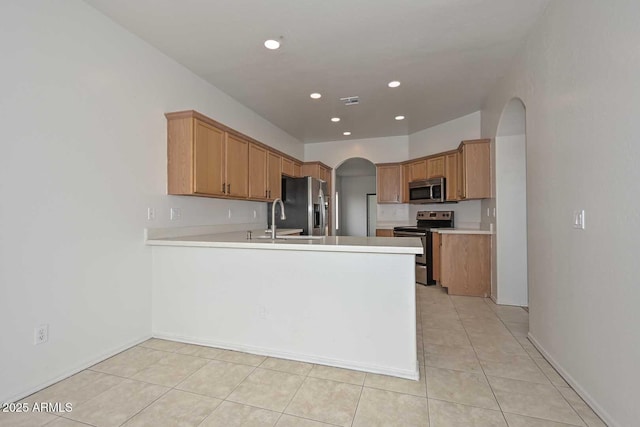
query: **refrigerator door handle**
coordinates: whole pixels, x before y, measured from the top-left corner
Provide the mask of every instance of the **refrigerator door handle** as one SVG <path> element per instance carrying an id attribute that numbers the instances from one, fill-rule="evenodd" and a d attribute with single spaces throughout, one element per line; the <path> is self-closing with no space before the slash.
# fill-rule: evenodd
<path id="1" fill-rule="evenodd" d="M 324 194 L 322 190 L 322 188 L 320 188 L 319 194 L 320 204 L 321 216 L 322 220 L 321 225 L 321 231 L 322 235 L 325 235 L 326 230 L 326 218 L 325 199 Z"/>

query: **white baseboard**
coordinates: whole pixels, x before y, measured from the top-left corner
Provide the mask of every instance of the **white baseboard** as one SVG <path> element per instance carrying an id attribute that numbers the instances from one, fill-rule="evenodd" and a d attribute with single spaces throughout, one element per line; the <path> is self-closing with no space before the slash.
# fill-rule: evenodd
<path id="1" fill-rule="evenodd" d="M 53 378 L 48 379 L 36 386 L 19 392 L 11 396 L 4 396 L 0 397 L 0 402 L 6 403 L 15 402 L 56 383 L 71 376 L 92 366 L 113 356 L 146 340 L 152 337 L 149 335 L 145 335 L 144 337 L 133 340 L 121 346 L 119 346 L 91 359 L 85 360 L 76 364 L 71 368 Z"/>
<path id="2" fill-rule="evenodd" d="M 254 346 L 239 345 L 235 343 L 222 342 L 192 337 L 160 332 L 154 332 L 153 335 L 156 338 L 164 339 L 186 343 L 213 347 L 250 353 L 260 355 L 318 364 L 385 375 L 398 377 L 413 380 L 419 380 L 418 362 L 416 359 L 416 366 L 415 370 L 404 370 L 363 364 L 351 361 L 327 358 L 304 354 L 294 353 L 262 347 Z"/>
<path id="3" fill-rule="evenodd" d="M 609 427 L 622 427 L 617 423 L 616 423 L 607 411 L 593 399 L 593 397 L 552 357 L 529 331 L 528 336 L 529 339 L 536 348 L 544 357 L 558 372 L 561 376 L 576 392 L 594 411 Z"/>

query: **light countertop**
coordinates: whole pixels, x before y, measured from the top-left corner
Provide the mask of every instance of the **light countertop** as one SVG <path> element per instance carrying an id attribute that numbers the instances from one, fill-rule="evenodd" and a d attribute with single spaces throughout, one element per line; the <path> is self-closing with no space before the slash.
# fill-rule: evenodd
<path id="1" fill-rule="evenodd" d="M 302 251 L 337 252 L 370 253 L 405 254 L 423 254 L 421 240 L 416 237 L 399 238 L 379 237 L 331 236 L 326 236 L 320 239 L 306 240 L 293 240 L 258 238 L 264 230 L 252 230 L 252 240 L 247 239 L 247 231 L 241 231 L 213 234 L 205 234 L 159 238 L 150 238 L 146 240 L 146 245 L 157 246 L 175 246 L 250 249 Z M 278 235 L 293 234 L 300 232 L 300 230 L 277 229 Z"/>

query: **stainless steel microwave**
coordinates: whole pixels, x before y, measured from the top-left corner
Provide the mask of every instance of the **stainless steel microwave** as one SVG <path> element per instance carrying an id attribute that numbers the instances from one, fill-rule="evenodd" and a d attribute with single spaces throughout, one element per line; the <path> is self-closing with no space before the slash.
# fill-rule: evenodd
<path id="1" fill-rule="evenodd" d="M 413 181 L 409 183 L 409 202 L 413 204 L 442 203 L 445 202 L 446 193 L 445 188 L 445 177 L 439 177 L 425 180 Z"/>

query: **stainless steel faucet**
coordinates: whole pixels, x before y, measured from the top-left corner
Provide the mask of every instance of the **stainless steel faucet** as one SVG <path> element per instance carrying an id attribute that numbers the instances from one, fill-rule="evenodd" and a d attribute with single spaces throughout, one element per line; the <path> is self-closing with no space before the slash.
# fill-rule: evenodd
<path id="1" fill-rule="evenodd" d="M 271 214 L 272 222 L 270 231 L 271 233 L 271 238 L 274 239 L 276 238 L 276 234 L 275 213 L 276 203 L 279 203 L 281 211 L 281 217 L 280 215 L 281 220 L 285 220 L 286 218 L 284 205 L 281 199 L 279 198 L 275 198 L 272 204 L 272 210 Z"/>

